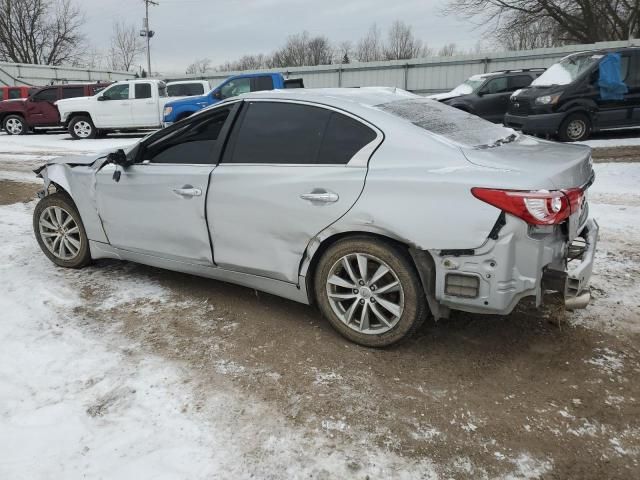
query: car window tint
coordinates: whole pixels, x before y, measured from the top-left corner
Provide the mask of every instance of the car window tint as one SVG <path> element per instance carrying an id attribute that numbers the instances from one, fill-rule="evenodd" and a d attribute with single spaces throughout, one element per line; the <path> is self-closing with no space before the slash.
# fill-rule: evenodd
<path id="1" fill-rule="evenodd" d="M 202 84 L 198 83 L 190 83 L 188 84 L 179 84 L 169 85 L 167 88 L 168 96 L 189 96 L 204 95 L 204 88 Z"/>
<path id="2" fill-rule="evenodd" d="M 519 75 L 513 76 L 508 78 L 509 86 L 509 90 L 515 90 L 527 87 L 531 84 L 532 80 L 531 76 L 525 75 Z"/>
<path id="3" fill-rule="evenodd" d="M 129 99 L 129 84 L 119 84 L 115 85 L 104 91 L 103 96 L 105 100 L 124 100 Z"/>
<path id="4" fill-rule="evenodd" d="M 273 80 L 271 76 L 260 76 L 252 79 L 253 85 L 252 83 L 251 91 L 256 91 L 273 90 Z"/>
<path id="5" fill-rule="evenodd" d="M 16 99 L 21 98 L 21 93 L 19 88 L 11 88 L 10 90 L 9 88 L 8 98 L 11 99 Z"/>
<path id="6" fill-rule="evenodd" d="M 81 87 L 62 87 L 62 99 L 69 98 L 81 97 L 85 95 L 84 91 L 84 87 L 80 86 Z"/>
<path id="7" fill-rule="evenodd" d="M 234 146 L 230 161 L 236 163 L 311 164 L 316 162 L 322 139 L 332 111 L 322 108 L 290 103 L 255 102 L 247 105 L 240 127 L 234 138 Z"/>
<path id="8" fill-rule="evenodd" d="M 55 88 L 51 88 L 42 90 L 32 97 L 34 101 L 43 101 L 52 102 L 58 99 L 57 91 L 57 87 Z"/>
<path id="9" fill-rule="evenodd" d="M 213 115 L 202 118 L 196 117 L 183 129 L 164 138 L 158 140 L 146 147 L 142 160 L 149 160 L 153 163 L 192 164 L 205 164 L 216 163 L 212 157 L 213 149 L 231 109 L 225 109 Z"/>
<path id="10" fill-rule="evenodd" d="M 508 81 L 507 77 L 501 77 L 499 78 L 495 78 L 491 80 L 484 86 L 482 90 L 487 93 L 492 94 L 503 93 L 508 91 Z"/>
<path id="11" fill-rule="evenodd" d="M 376 138 L 376 133 L 370 128 L 356 120 L 336 112 L 332 112 L 323 140 L 318 157 L 317 163 L 322 164 L 347 164 L 356 153 Z"/>
<path id="12" fill-rule="evenodd" d="M 230 81 L 221 87 L 220 91 L 222 99 L 228 98 L 242 94 L 250 92 L 251 86 L 250 78 L 241 78 Z"/>
<path id="13" fill-rule="evenodd" d="M 151 98 L 152 95 L 151 84 L 147 83 L 138 83 L 136 84 L 135 85 L 135 98 L 138 99 L 142 99 Z"/>
<path id="14" fill-rule="evenodd" d="M 4 98 L 5 90 L 0 88 L 0 101 L 4 100 Z"/>

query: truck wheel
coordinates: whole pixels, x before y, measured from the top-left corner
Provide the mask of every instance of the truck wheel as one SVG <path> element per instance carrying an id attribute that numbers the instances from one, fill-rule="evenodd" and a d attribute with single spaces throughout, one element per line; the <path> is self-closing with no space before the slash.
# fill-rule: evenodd
<path id="1" fill-rule="evenodd" d="M 96 137 L 97 131 L 91 120 L 91 118 L 87 116 L 77 116 L 72 119 L 69 125 L 68 130 L 71 136 L 75 139 L 92 139 Z"/>
<path id="2" fill-rule="evenodd" d="M 586 114 L 580 113 L 575 113 L 568 116 L 562 123 L 559 129 L 558 135 L 561 141 L 568 142 L 572 142 L 586 140 L 590 135 L 592 126 L 590 118 Z"/>
<path id="3" fill-rule="evenodd" d="M 33 222 L 34 233 L 41 249 L 50 260 L 57 265 L 68 268 L 80 268 L 86 266 L 91 260 L 88 239 L 80 215 L 70 197 L 66 193 L 57 192 L 41 199 L 34 209 Z"/>
<path id="4" fill-rule="evenodd" d="M 28 131 L 28 127 L 23 117 L 16 115 L 10 115 L 5 118 L 3 123 L 3 127 L 6 132 L 10 135 L 25 135 Z"/>
<path id="5" fill-rule="evenodd" d="M 322 313 L 337 331 L 353 342 L 369 347 L 384 347 L 408 338 L 424 321 L 427 311 L 425 295 L 414 265 L 406 251 L 390 243 L 365 237 L 352 237 L 337 241 L 323 254 L 315 271 L 314 286 L 316 300 Z"/>

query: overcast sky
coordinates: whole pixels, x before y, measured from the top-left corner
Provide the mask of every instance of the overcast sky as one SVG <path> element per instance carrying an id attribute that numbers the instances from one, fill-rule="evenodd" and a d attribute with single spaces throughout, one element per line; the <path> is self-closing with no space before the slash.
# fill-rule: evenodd
<path id="1" fill-rule="evenodd" d="M 415 35 L 434 48 L 453 42 L 466 49 L 473 48 L 481 38 L 481 31 L 474 29 L 474 25 L 451 16 L 441 16 L 441 6 L 445 0 L 319 0 L 315 1 L 291 0 L 158 0 L 159 5 L 150 7 L 150 26 L 157 33 L 152 42 L 152 66 L 154 71 L 173 73 L 183 72 L 189 63 L 198 58 L 210 58 L 215 65 L 253 53 L 270 53 L 283 44 L 287 36 L 307 30 L 311 35 L 326 35 L 334 44 L 349 39 L 355 44 L 375 21 L 385 34 L 388 26 L 397 18 L 413 26 Z M 85 12 L 86 20 L 85 29 L 93 48 L 108 49 L 114 20 L 124 20 L 141 28 L 145 2 L 141 0 L 84 0 L 78 3 Z M 137 63 L 146 65 L 146 60 L 141 57 Z"/>

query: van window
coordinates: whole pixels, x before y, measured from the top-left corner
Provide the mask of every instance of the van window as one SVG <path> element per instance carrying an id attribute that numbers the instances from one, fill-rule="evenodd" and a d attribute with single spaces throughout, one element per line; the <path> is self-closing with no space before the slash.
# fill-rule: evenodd
<path id="1" fill-rule="evenodd" d="M 589 54 L 585 55 L 572 55 L 553 65 L 548 69 L 539 77 L 532 82 L 532 86 L 568 85 L 578 78 L 601 60 L 605 56 L 601 54 Z"/>
<path id="2" fill-rule="evenodd" d="M 500 140 L 507 141 L 517 138 L 513 130 L 494 124 L 479 117 L 427 98 L 414 98 L 377 105 L 376 107 L 383 111 L 405 120 L 410 123 L 429 132 L 464 146 L 477 147 L 493 145 Z"/>

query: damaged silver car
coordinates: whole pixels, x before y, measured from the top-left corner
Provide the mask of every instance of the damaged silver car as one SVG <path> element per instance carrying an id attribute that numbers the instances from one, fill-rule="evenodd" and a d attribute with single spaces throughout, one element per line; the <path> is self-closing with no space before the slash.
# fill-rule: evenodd
<path id="1" fill-rule="evenodd" d="M 340 334 L 364 346 L 387 346 L 410 336 L 430 313 L 436 319 L 447 317 L 452 309 L 482 314 L 509 314 L 522 298 L 532 296 L 540 306 L 547 291 L 561 292 L 570 308 L 586 307 L 599 226 L 589 215 L 586 192 L 594 179 L 589 147 L 561 145 L 528 137 L 439 103 L 398 89 L 362 89 L 260 91 L 225 101 L 145 138 L 132 148 L 103 155 L 53 160 L 36 171 L 46 185 L 34 213 L 34 232 L 44 253 L 58 266 L 80 268 L 99 258 L 121 259 L 239 284 L 306 304 L 315 304 Z"/>

